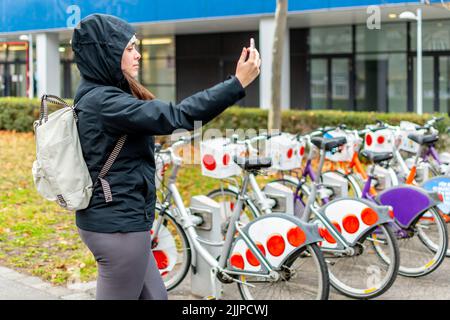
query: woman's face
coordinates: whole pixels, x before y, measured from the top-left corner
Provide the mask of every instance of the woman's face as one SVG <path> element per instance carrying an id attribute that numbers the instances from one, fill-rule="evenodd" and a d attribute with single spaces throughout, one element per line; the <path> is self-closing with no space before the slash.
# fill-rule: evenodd
<path id="1" fill-rule="evenodd" d="M 122 71 L 135 79 L 138 75 L 139 67 L 139 61 L 141 57 L 139 53 L 136 48 L 136 39 L 134 36 L 133 38 L 128 44 L 124 51 L 122 56 L 121 67 Z"/>

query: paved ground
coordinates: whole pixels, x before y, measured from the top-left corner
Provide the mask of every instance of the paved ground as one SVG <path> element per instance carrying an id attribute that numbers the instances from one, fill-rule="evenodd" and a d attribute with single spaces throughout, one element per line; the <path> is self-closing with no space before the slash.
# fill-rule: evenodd
<path id="1" fill-rule="evenodd" d="M 22 274 L 8 268 L 0 267 L 0 300 L 56 300 L 60 299 L 77 300 L 92 299 L 92 295 L 88 292 L 89 285 L 80 286 L 72 288 L 57 286 L 53 286 L 45 282 L 38 278 Z M 90 286 L 92 289 L 92 284 Z"/>
<path id="2" fill-rule="evenodd" d="M 56 287 L 44 282 L 38 278 L 25 275 L 16 272 L 8 268 L 0 267 L 0 300 L 83 300 L 94 299 L 95 295 L 95 282 L 81 284 L 77 284 L 67 287 Z M 378 299 L 396 300 L 401 299 L 440 300 L 450 300 L 450 259 L 446 259 L 437 271 L 425 277 L 416 279 L 410 278 L 398 277 L 392 288 Z M 190 281 L 188 277 L 181 285 L 169 294 L 169 299 L 201 299 L 201 297 L 197 297 L 190 294 Z M 239 298 L 237 286 L 233 284 L 225 286 L 225 290 L 224 299 Z M 332 290 L 331 299 L 347 299 Z"/>

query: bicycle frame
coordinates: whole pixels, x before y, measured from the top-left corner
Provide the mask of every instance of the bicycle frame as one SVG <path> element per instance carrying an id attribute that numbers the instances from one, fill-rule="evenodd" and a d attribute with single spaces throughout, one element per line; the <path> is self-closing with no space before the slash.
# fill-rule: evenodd
<path id="1" fill-rule="evenodd" d="M 338 253 L 343 253 L 351 255 L 355 253 L 352 247 L 352 243 L 349 243 L 342 233 L 339 232 L 327 216 L 325 212 L 327 206 L 333 205 L 336 202 L 349 200 L 351 201 L 355 199 L 342 198 L 330 202 L 329 198 L 326 197 L 321 200 L 325 202 L 325 207 L 320 208 L 316 201 L 317 188 L 320 184 L 320 175 L 315 173 L 312 168 L 311 162 L 313 157 L 314 151 L 310 142 L 309 144 L 310 149 L 306 165 L 302 175 L 303 180 L 299 180 L 295 194 L 295 201 L 299 200 L 305 206 L 305 210 L 301 218 L 302 221 L 306 222 L 310 220 L 312 212 L 325 227 L 329 231 L 336 242 L 336 248 L 328 248 L 322 247 L 321 250 L 325 252 Z M 318 172 L 321 172 L 325 161 L 325 151 L 320 149 L 320 160 L 318 168 Z M 306 177 L 310 177 L 312 180 L 312 187 L 310 191 L 308 188 L 302 188 Z M 303 191 L 308 196 L 308 200 L 306 204 L 304 204 L 300 196 L 300 191 Z"/>
<path id="2" fill-rule="evenodd" d="M 373 164 L 370 174 L 365 173 L 367 177 L 362 191 L 361 198 L 366 199 L 375 203 L 391 206 L 393 209 L 393 213 L 394 223 L 391 224 L 395 231 L 401 233 L 402 228 L 408 228 L 415 222 L 417 217 L 423 212 L 434 206 L 436 204 L 432 197 L 418 187 L 408 186 L 396 186 L 389 188 L 378 194 L 371 185 L 374 178 L 375 164 Z M 406 198 L 410 199 L 406 207 L 402 199 Z M 359 158 L 354 160 L 359 162 Z M 418 155 L 415 160 L 418 161 Z M 358 168 L 356 172 L 360 173 Z"/>
<path id="3" fill-rule="evenodd" d="M 187 237 L 193 251 L 199 254 L 207 263 L 211 268 L 210 278 L 215 296 L 220 296 L 215 284 L 216 277 L 219 273 L 230 278 L 232 281 L 241 283 L 245 285 L 252 286 L 251 284 L 242 282 L 229 276 L 257 276 L 261 278 L 274 279 L 276 280 L 279 275 L 271 265 L 270 261 L 265 257 L 239 224 L 239 218 L 245 202 L 247 200 L 246 191 L 249 184 L 257 185 L 256 180 L 253 174 L 249 172 L 245 172 L 242 186 L 239 193 L 237 202 L 233 210 L 224 242 L 215 243 L 201 239 L 197 233 L 195 227 L 202 221 L 196 221 L 196 216 L 191 215 L 189 209 L 185 207 L 178 189 L 176 185 L 176 179 L 180 166 L 179 161 L 174 161 L 174 167 L 167 187 L 168 191 L 163 202 L 161 214 L 157 221 L 157 225 L 155 229 L 156 234 L 163 218 L 164 213 L 169 207 L 172 200 L 177 209 L 173 215 L 177 220 L 186 232 Z M 263 267 L 266 274 L 262 274 L 258 272 L 230 270 L 227 266 L 227 261 L 234 244 L 236 231 Z M 203 244 L 214 246 L 222 246 L 220 257 L 218 262 L 203 246 Z M 302 225 L 303 229 L 308 235 L 309 242 L 304 245 L 321 240 L 319 239 L 309 227 Z"/>

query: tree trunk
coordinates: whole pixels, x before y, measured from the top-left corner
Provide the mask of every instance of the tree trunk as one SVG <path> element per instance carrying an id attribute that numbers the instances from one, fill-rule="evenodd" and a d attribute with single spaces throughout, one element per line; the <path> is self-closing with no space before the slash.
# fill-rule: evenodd
<path id="1" fill-rule="evenodd" d="M 269 110 L 268 129 L 271 130 L 281 130 L 281 82 L 282 62 L 287 20 L 287 14 L 288 0 L 277 0 L 277 6 L 275 16 L 275 27 L 273 47 L 272 53 L 273 57 L 272 62 L 271 95 L 271 105 Z"/>

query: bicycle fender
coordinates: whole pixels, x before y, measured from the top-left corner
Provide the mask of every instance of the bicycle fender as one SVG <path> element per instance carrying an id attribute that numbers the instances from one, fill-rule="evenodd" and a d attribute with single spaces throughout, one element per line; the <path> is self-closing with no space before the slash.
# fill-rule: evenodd
<path id="1" fill-rule="evenodd" d="M 309 244 L 318 242 L 322 240 L 320 236 L 317 228 L 314 224 L 306 223 L 296 217 L 283 214 L 272 213 L 257 218 L 249 223 L 241 230 L 241 234 L 237 237 L 232 246 L 228 260 L 227 265 L 230 270 L 236 270 L 260 274 L 267 274 L 268 271 L 252 252 L 246 242 L 246 238 L 258 247 L 267 260 L 271 268 L 276 269 L 280 267 L 290 256 L 294 252 L 304 247 Z"/>
<path id="2" fill-rule="evenodd" d="M 402 228 L 409 228 L 419 215 L 437 204 L 433 197 L 424 190 L 418 187 L 409 185 L 399 185 L 385 190 L 378 195 L 375 200 L 380 204 L 393 207 L 394 219 Z"/>
<path id="3" fill-rule="evenodd" d="M 389 207 L 376 205 L 376 204 L 365 199 L 347 198 L 340 198 L 330 202 L 319 210 L 325 215 L 333 225 L 336 231 L 340 233 L 350 246 L 354 245 L 361 237 L 365 235 L 367 231 L 375 226 L 393 221 L 389 214 Z M 324 239 L 321 247 L 329 249 L 339 249 L 341 247 L 328 231 L 324 228 L 322 223 L 317 220 L 315 221 L 321 226 L 319 230 Z"/>
<path id="4" fill-rule="evenodd" d="M 298 185 L 300 182 L 300 180 L 296 177 L 289 175 L 283 175 L 283 179 L 287 180 L 294 184 Z"/>
<path id="5" fill-rule="evenodd" d="M 239 194 L 240 191 L 239 188 L 238 189 L 235 185 L 231 185 L 231 184 L 227 186 L 227 188 L 236 193 Z"/>
<path id="6" fill-rule="evenodd" d="M 450 214 L 450 176 L 438 176 L 424 182 L 421 186 L 423 188 L 429 192 L 436 192 L 442 195 L 443 199 L 443 202 L 437 204 L 437 207 L 445 214 Z"/>

